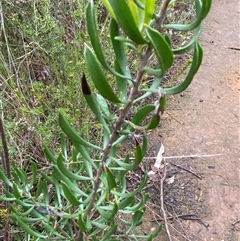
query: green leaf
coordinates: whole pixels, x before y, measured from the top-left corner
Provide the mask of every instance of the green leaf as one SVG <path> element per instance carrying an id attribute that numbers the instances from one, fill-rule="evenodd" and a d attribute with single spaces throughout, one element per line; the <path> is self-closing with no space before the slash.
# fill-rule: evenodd
<path id="1" fill-rule="evenodd" d="M 199 43 L 197 41 L 194 48 L 193 60 L 189 71 L 184 81 L 176 86 L 169 88 L 165 88 L 161 89 L 161 93 L 166 94 L 176 94 L 180 93 L 186 89 L 191 83 L 201 64 L 203 55 L 203 51 Z"/>
<path id="2" fill-rule="evenodd" d="M 85 232 L 87 230 L 86 225 L 84 219 L 84 215 L 81 213 L 79 213 L 78 220 L 78 226 L 81 232 Z"/>
<path id="3" fill-rule="evenodd" d="M 82 79 L 82 88 L 84 96 L 85 99 L 87 103 L 90 108 L 102 125 L 104 129 L 107 133 L 109 135 L 110 135 L 110 131 L 108 126 L 101 113 L 99 108 L 99 104 L 97 104 L 95 97 L 90 91 L 90 94 L 84 94 L 84 87 L 86 90 L 86 86 L 88 86 L 87 80 L 85 75 L 84 72 L 81 81 Z M 90 90 L 90 87 L 88 87 L 89 89 Z"/>
<path id="4" fill-rule="evenodd" d="M 114 103 L 121 103 L 121 102 L 116 95 L 109 84 L 103 71 L 102 70 L 96 57 L 91 50 L 87 45 L 85 45 L 84 54 L 85 58 L 88 68 L 90 74 L 94 85 L 101 95 L 105 98 Z"/>
<path id="5" fill-rule="evenodd" d="M 81 203 L 75 196 L 68 186 L 65 182 L 61 181 L 62 186 L 65 197 L 72 205 L 77 206 L 81 204 Z"/>
<path id="6" fill-rule="evenodd" d="M 132 102 L 135 103 L 141 100 L 146 98 L 152 94 L 153 93 L 149 91 L 153 90 L 157 90 L 161 83 L 163 79 L 164 78 L 160 78 L 156 77 L 153 79 L 153 82 L 150 88 L 144 91 L 148 91 L 141 96 L 137 98 Z"/>
<path id="7" fill-rule="evenodd" d="M 137 210 L 134 214 L 133 216 L 132 225 L 131 229 L 134 230 L 135 230 L 136 226 L 138 226 L 141 221 L 143 215 L 145 211 L 146 210 Z"/>
<path id="8" fill-rule="evenodd" d="M 43 182 L 43 196 L 45 200 L 45 204 L 48 205 L 49 205 L 50 201 L 50 199 L 48 187 L 47 183 L 44 179 Z"/>
<path id="9" fill-rule="evenodd" d="M 109 191 L 110 191 L 116 188 L 117 186 L 114 176 L 111 170 L 106 166 L 105 167 L 105 171 L 108 184 Z"/>
<path id="10" fill-rule="evenodd" d="M 154 129 L 159 125 L 160 121 L 160 117 L 159 113 L 154 113 L 150 121 L 146 126 L 146 130 L 149 130 Z"/>
<path id="11" fill-rule="evenodd" d="M 12 187 L 14 196 L 18 199 L 20 199 L 22 195 L 21 195 L 17 186 L 14 182 Z"/>
<path id="12" fill-rule="evenodd" d="M 189 43 L 182 47 L 177 49 L 172 49 L 172 51 L 175 55 L 182 54 L 189 52 L 192 48 L 194 48 L 195 45 L 198 37 L 201 31 L 202 27 L 200 24 L 199 27 L 196 29 L 194 31 L 193 37 Z"/>
<path id="13" fill-rule="evenodd" d="M 15 214 L 11 214 L 10 216 L 12 220 L 13 219 L 16 223 L 17 221 L 18 226 L 19 226 L 28 234 L 38 238 L 46 239 L 47 237 L 46 235 L 42 235 L 42 234 L 30 228 L 30 226 L 26 224 L 26 223 L 22 221 L 20 217 L 16 216 Z"/>
<path id="14" fill-rule="evenodd" d="M 42 177 L 50 184 L 54 185 L 55 184 L 53 178 L 47 174 L 43 171 L 40 172 Z"/>
<path id="15" fill-rule="evenodd" d="M 45 146 L 44 148 L 44 152 L 48 160 L 52 162 L 54 164 L 56 164 L 56 161 L 57 159 L 48 148 L 48 147 Z"/>
<path id="16" fill-rule="evenodd" d="M 62 130 L 71 140 L 81 144 L 81 145 L 85 145 L 84 146 L 99 150 L 103 150 L 101 148 L 83 139 L 77 132 L 69 123 L 65 117 L 60 113 L 59 114 L 59 124 Z"/>
<path id="17" fill-rule="evenodd" d="M 0 179 L 9 186 L 12 187 L 13 184 L 12 183 L 7 177 L 4 173 L 0 167 Z"/>
<path id="18" fill-rule="evenodd" d="M 78 186 L 76 182 L 71 180 L 71 181 L 65 176 L 64 176 L 57 166 L 53 166 L 53 175 L 52 173 L 54 180 L 57 180 L 61 182 L 62 181 L 68 186 L 70 190 L 77 194 L 79 194 L 83 196 L 88 197 L 88 195 L 81 190 Z"/>
<path id="19" fill-rule="evenodd" d="M 136 167 L 142 162 L 143 158 L 142 151 L 141 147 L 137 141 L 136 142 L 135 157 L 135 162 L 134 162 L 136 166 Z"/>
<path id="20" fill-rule="evenodd" d="M 15 205 L 10 205 L 10 207 L 11 211 L 18 215 L 18 216 L 22 216 L 25 217 L 31 213 L 35 207 L 34 206 L 27 208 L 28 209 L 24 212 L 19 212 L 19 210 L 18 210 L 13 206 Z"/>
<path id="21" fill-rule="evenodd" d="M 120 167 L 121 167 L 127 170 L 127 171 L 131 171 L 135 169 L 137 166 L 135 162 L 130 164 L 128 160 L 129 160 L 129 155 L 127 155 L 124 161 L 119 160 L 121 159 L 113 158 L 113 159 L 119 166 Z"/>
<path id="22" fill-rule="evenodd" d="M 149 194 L 145 194 L 139 203 L 135 204 L 134 206 L 126 207 L 126 209 L 124 211 L 134 212 L 142 208 L 142 206 L 143 208 L 146 202 L 147 202 L 149 198 Z"/>
<path id="23" fill-rule="evenodd" d="M 162 69 L 154 69 L 146 66 L 144 69 L 147 73 L 156 76 L 154 77 L 162 78 L 163 77 L 163 73 Z"/>
<path id="24" fill-rule="evenodd" d="M 98 211 L 101 217 L 108 221 L 109 221 L 113 220 L 118 210 L 118 206 L 115 202 L 113 206 L 112 204 L 112 207 L 110 211 L 110 212 L 104 210 L 100 207 L 95 206 L 97 207 L 96 208 Z"/>
<path id="25" fill-rule="evenodd" d="M 111 117 L 111 115 L 108 104 L 106 101 L 101 95 L 97 94 L 96 93 L 96 97 L 97 103 L 98 103 L 100 108 L 102 112 L 106 117 L 106 118 L 110 119 Z"/>
<path id="26" fill-rule="evenodd" d="M 133 41 L 138 44 L 143 44 L 146 42 L 140 32 L 136 23 L 129 7 L 126 1 L 120 0 L 109 0 L 109 2 L 113 10 L 117 20 L 117 22 L 121 27 L 127 36 Z"/>
<path id="27" fill-rule="evenodd" d="M 135 201 L 135 199 L 133 195 L 132 197 L 128 197 L 126 198 L 122 201 L 118 203 L 118 208 L 119 210 L 123 210 L 128 206 L 134 203 Z"/>
<path id="28" fill-rule="evenodd" d="M 27 175 L 25 171 L 19 167 L 16 167 L 15 169 L 17 173 L 20 178 L 22 183 L 24 186 L 25 188 L 28 184 L 28 180 Z"/>
<path id="29" fill-rule="evenodd" d="M 145 3 L 145 16 L 144 23 L 148 25 L 152 18 L 154 13 L 155 5 L 155 0 L 146 0 Z"/>
<path id="30" fill-rule="evenodd" d="M 77 150 L 81 153 L 82 157 L 83 157 L 87 172 L 88 172 L 89 177 L 93 178 L 93 174 L 92 167 L 96 168 L 94 169 L 98 169 L 98 168 L 96 164 L 91 158 L 85 147 L 78 143 L 73 142 L 75 147 L 76 147 Z"/>
<path id="31" fill-rule="evenodd" d="M 113 224 L 104 235 L 101 239 L 100 241 L 108 241 L 110 236 L 116 232 L 118 226 L 116 225 L 118 224 Z"/>
<path id="32" fill-rule="evenodd" d="M 141 183 L 138 188 L 133 191 L 134 192 L 127 193 L 123 193 L 115 191 L 112 190 L 111 193 L 118 196 L 123 197 L 127 197 L 134 196 L 140 192 L 145 185 L 147 181 L 147 175 L 144 175 L 144 177 Z"/>
<path id="33" fill-rule="evenodd" d="M 178 31 L 189 31 L 194 29 L 198 27 L 202 22 L 209 12 L 211 7 L 212 1 L 213 0 L 195 0 L 196 17 L 195 21 L 189 24 L 177 24 L 171 23 L 164 26 L 164 28 L 169 28 L 174 29 Z"/>
<path id="34" fill-rule="evenodd" d="M 169 45 L 165 39 L 164 36 L 161 35 L 161 33 L 154 29 L 148 26 L 146 30 L 147 36 L 149 39 L 157 57 L 160 65 L 160 69 L 162 69 L 163 73 L 172 66 L 173 62 L 174 59 L 173 54 Z"/>
<path id="35" fill-rule="evenodd" d="M 136 0 L 135 1 L 133 0 L 128 0 L 128 5 L 133 17 L 135 22 L 138 27 L 139 27 L 139 23 L 140 25 L 139 20 L 138 7 L 135 3 Z"/>
<path id="36" fill-rule="evenodd" d="M 93 179 L 88 177 L 77 175 L 79 174 L 74 173 L 67 168 L 64 164 L 65 158 L 61 155 L 63 154 L 60 154 L 57 160 L 57 165 L 59 169 L 63 174 L 64 175 L 67 177 L 71 180 L 75 180 L 76 182 L 76 180 L 81 181 L 91 180 Z"/>
<path id="37" fill-rule="evenodd" d="M 37 198 L 41 195 L 43 187 L 43 182 L 40 178 L 37 185 L 36 195 L 35 193 L 35 198 Z"/>
<path id="38" fill-rule="evenodd" d="M 102 45 L 99 39 L 95 10 L 94 1 L 91 0 L 88 5 L 87 7 L 86 14 L 86 18 L 87 28 L 88 34 L 90 38 L 91 44 L 97 57 L 99 61 L 105 69 L 109 70 L 112 74 L 116 75 L 121 76 L 121 75 L 111 68 L 107 62 L 103 52 L 102 49 Z M 102 1 L 105 6 L 115 19 L 115 17 L 113 11 L 108 1 Z"/>

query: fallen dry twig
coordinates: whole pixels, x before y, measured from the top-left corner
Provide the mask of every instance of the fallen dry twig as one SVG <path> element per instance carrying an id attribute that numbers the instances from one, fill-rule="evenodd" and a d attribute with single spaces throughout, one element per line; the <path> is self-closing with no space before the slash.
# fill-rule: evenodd
<path id="1" fill-rule="evenodd" d="M 195 176 L 201 180 L 202 180 L 202 177 L 194 172 L 190 170 L 179 165 L 175 164 L 171 162 L 170 163 L 170 164 L 177 167 L 190 173 Z"/>
<path id="2" fill-rule="evenodd" d="M 163 175 L 161 179 L 160 192 L 161 208 L 163 215 L 164 219 L 164 223 L 166 231 L 169 241 L 172 241 L 171 235 L 168 227 L 168 223 L 167 218 L 168 220 L 164 207 L 164 203 L 163 192 L 163 188 L 164 182 L 166 178 L 166 164 L 164 160 L 164 164 Z"/>

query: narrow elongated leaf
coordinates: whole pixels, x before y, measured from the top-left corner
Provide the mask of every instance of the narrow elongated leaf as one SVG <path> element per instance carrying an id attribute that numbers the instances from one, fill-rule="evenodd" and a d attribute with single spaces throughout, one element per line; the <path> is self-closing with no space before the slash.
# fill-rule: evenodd
<path id="1" fill-rule="evenodd" d="M 146 98 L 152 94 L 151 90 L 157 90 L 161 83 L 163 79 L 164 78 L 161 78 L 155 77 L 151 86 L 149 89 L 145 90 L 147 92 L 145 93 L 141 96 L 135 99 L 133 103 L 135 103 L 145 98 Z"/>
<path id="2" fill-rule="evenodd" d="M 105 167 L 105 171 L 108 184 L 109 191 L 110 191 L 116 188 L 117 186 L 114 176 L 111 170 L 106 166 Z"/>
<path id="3" fill-rule="evenodd" d="M 90 88 L 88 85 L 87 80 L 85 75 L 84 73 L 81 80 L 82 82 L 82 89 L 84 97 L 88 105 L 92 111 L 98 119 L 102 125 L 105 131 L 110 135 L 110 131 L 108 126 L 100 111 L 99 107 L 96 101 L 95 97 L 93 93 L 91 93 Z M 87 89 L 88 89 L 89 94 L 85 94 Z"/>
<path id="4" fill-rule="evenodd" d="M 133 0 L 128 0 L 128 5 L 129 7 L 135 22 L 138 27 L 139 25 L 139 18 L 138 11 L 138 7 L 135 3 L 136 0 L 135 1 Z"/>
<path id="5" fill-rule="evenodd" d="M 82 203 L 75 197 L 75 196 L 68 186 L 67 184 L 62 181 L 61 182 L 62 186 L 65 197 L 72 205 L 77 206 L 80 204 Z"/>
<path id="6" fill-rule="evenodd" d="M 44 148 L 44 153 L 49 161 L 50 161 L 54 164 L 56 164 L 56 161 L 57 159 L 48 148 L 46 145 Z"/>
<path id="7" fill-rule="evenodd" d="M 88 195 L 81 190 L 78 186 L 76 182 L 71 180 L 71 181 L 65 176 L 64 176 L 57 166 L 53 166 L 53 174 L 52 174 L 54 179 L 55 181 L 55 179 L 61 182 L 63 181 L 68 186 L 71 191 L 77 194 L 80 194 L 81 196 L 88 197 Z"/>
<path id="8" fill-rule="evenodd" d="M 133 41 L 138 44 L 143 44 L 146 42 L 140 32 L 136 23 L 129 7 L 126 1 L 124 0 L 109 0 L 109 2 L 112 8 L 117 19 L 118 24 L 119 24 L 127 36 Z"/>
<path id="9" fill-rule="evenodd" d="M 123 101 L 126 101 L 127 97 L 127 82 L 125 78 L 123 78 L 116 76 L 117 87 L 118 87 L 120 99 Z M 115 63 L 115 69 L 121 73 L 123 71 L 120 68 L 119 64 L 116 60 Z"/>
<path id="10" fill-rule="evenodd" d="M 103 72 L 96 57 L 87 45 L 85 45 L 84 54 L 87 65 L 93 82 L 96 88 L 103 97 L 114 103 L 119 103 L 121 102 L 116 95 L 109 84 L 104 73 Z"/>
<path id="11" fill-rule="evenodd" d="M 13 184 L 12 183 L 7 177 L 4 173 L 0 167 L 0 179 L 9 186 L 12 187 Z"/>
<path id="12" fill-rule="evenodd" d="M 85 232 L 87 230 L 84 218 L 84 215 L 81 213 L 79 213 L 78 220 L 78 226 L 81 232 Z"/>
<path id="13" fill-rule="evenodd" d="M 111 235 L 115 233 L 117 229 L 118 225 L 115 224 L 114 223 L 104 235 L 101 239 L 100 241 L 108 241 Z"/>
<path id="14" fill-rule="evenodd" d="M 124 210 L 127 206 L 132 205 L 135 201 L 135 199 L 133 195 L 132 197 L 128 197 L 126 198 L 122 201 L 118 203 L 118 209 L 120 210 Z"/>
<path id="15" fill-rule="evenodd" d="M 189 24 L 175 24 L 173 23 L 165 25 L 164 28 L 169 28 L 174 29 L 180 31 L 189 31 L 194 29 L 198 27 L 209 12 L 211 7 L 212 1 L 213 0 L 195 0 L 196 16 L 196 17 L 195 21 Z"/>
<path id="16" fill-rule="evenodd" d="M 63 154 L 60 154 L 57 160 L 57 165 L 60 171 L 67 177 L 71 180 L 76 180 L 74 181 L 78 180 L 81 181 L 86 180 L 84 181 L 88 180 L 92 180 L 93 179 L 88 177 L 77 175 L 79 174 L 74 173 L 67 168 L 64 164 L 65 159 L 64 158 L 62 155 Z"/>
<path id="17" fill-rule="evenodd" d="M 141 147 L 137 141 L 135 152 L 135 163 L 137 167 L 141 162 L 143 159 L 142 151 Z"/>
<path id="18" fill-rule="evenodd" d="M 83 139 L 77 132 L 69 123 L 64 116 L 60 113 L 59 114 L 59 124 L 62 130 L 71 140 L 81 144 L 82 145 L 95 149 L 101 150 L 101 148 Z"/>
<path id="19" fill-rule="evenodd" d="M 145 0 L 133 0 L 134 2 L 138 7 L 139 8 L 142 10 L 145 10 L 145 5 L 142 3 L 145 3 Z"/>
<path id="20" fill-rule="evenodd" d="M 123 197 L 130 197 L 135 195 L 140 192 L 145 185 L 147 181 L 147 175 L 144 175 L 144 177 L 141 183 L 138 188 L 134 190 L 135 191 L 129 193 L 125 193 L 114 191 L 112 189 L 111 193 L 118 196 Z"/>
<path id="21" fill-rule="evenodd" d="M 145 203 L 147 202 L 149 198 L 149 194 L 145 194 L 147 195 L 144 195 L 140 202 L 132 206 L 130 206 L 126 207 L 126 210 L 130 212 L 134 212 L 138 210 L 143 207 L 144 207 Z"/>
<path id="22" fill-rule="evenodd" d="M 46 239 L 47 237 L 46 235 L 42 235 L 42 234 L 30 228 L 30 226 L 26 224 L 26 223 L 21 220 L 21 218 L 14 214 L 11 214 L 10 216 L 26 233 L 38 238 Z"/>
<path id="23" fill-rule="evenodd" d="M 110 211 L 106 211 L 104 210 L 100 207 L 96 207 L 96 208 L 101 216 L 103 218 L 108 221 L 109 221 L 113 220 L 118 210 L 118 207 L 116 203 L 113 204 L 115 205 L 113 205 L 111 210 Z"/>
<path id="24" fill-rule="evenodd" d="M 121 76 L 120 74 L 116 72 L 113 68 L 111 68 L 107 62 L 102 49 L 103 49 L 100 41 L 99 38 L 97 26 L 96 16 L 95 12 L 95 8 L 93 0 L 91 0 L 88 5 L 87 7 L 86 14 L 87 30 L 90 38 L 91 44 L 98 59 L 104 68 L 108 70 L 115 75 L 117 75 Z M 115 19 L 115 16 L 111 6 L 108 2 L 109 1 L 103 1 L 103 3 L 108 10 Z"/>
<path id="25" fill-rule="evenodd" d="M 142 217 L 144 213 L 144 211 L 142 210 L 138 210 L 134 213 L 133 217 L 132 224 L 131 230 L 132 228 L 133 230 L 137 227 L 135 226 L 138 226 L 141 221 Z"/>
<path id="26" fill-rule="evenodd" d="M 147 27 L 146 32 L 149 39 L 154 49 L 156 55 L 158 59 L 160 66 L 161 70 L 162 68 L 163 73 L 172 66 L 174 58 L 173 59 L 173 54 L 169 45 L 165 39 L 164 36 L 161 35 L 161 33 L 154 29 L 150 27 Z"/>
<path id="27" fill-rule="evenodd" d="M 183 54 L 188 52 L 193 48 L 194 48 L 196 42 L 199 35 L 201 31 L 202 27 L 200 24 L 199 27 L 196 29 L 194 31 L 193 37 L 189 43 L 188 43 L 184 46 L 180 48 L 176 49 L 172 49 L 172 51 L 175 55 L 179 54 Z"/>
<path id="28" fill-rule="evenodd" d="M 145 3 L 145 16 L 144 23 L 148 25 L 151 20 L 153 17 L 155 6 L 155 0 L 146 0 Z"/>
<path id="29" fill-rule="evenodd" d="M 21 198 L 21 195 L 16 184 L 14 182 L 12 188 L 13 189 L 13 193 L 16 198 L 19 199 Z"/>
<path id="30" fill-rule="evenodd" d="M 193 60 L 189 71 L 184 81 L 176 86 L 169 88 L 165 88 L 161 89 L 161 92 L 164 94 L 177 94 L 182 92 L 183 91 L 189 86 L 198 70 L 201 64 L 203 55 L 203 51 L 199 43 L 197 42 L 195 45 L 194 49 Z"/>
<path id="31" fill-rule="evenodd" d="M 41 171 L 41 176 L 50 184 L 54 185 L 55 184 L 53 178 L 46 174 L 45 172 Z"/>

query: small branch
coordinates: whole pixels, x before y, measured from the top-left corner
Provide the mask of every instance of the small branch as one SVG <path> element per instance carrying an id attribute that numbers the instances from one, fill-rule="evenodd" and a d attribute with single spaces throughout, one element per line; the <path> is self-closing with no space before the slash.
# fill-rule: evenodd
<path id="1" fill-rule="evenodd" d="M 181 214 L 183 215 L 178 215 L 170 217 L 167 217 L 167 220 L 172 220 L 178 218 L 180 218 L 186 220 L 191 220 L 192 218 L 192 216 L 196 216 L 196 214 Z M 151 219 L 151 222 L 158 221 L 164 221 L 164 218 L 161 217 L 157 218 Z"/>
<path id="2" fill-rule="evenodd" d="M 164 157 L 164 156 L 161 158 L 166 159 L 172 159 L 187 158 L 200 158 L 211 157 L 220 156 L 223 154 L 209 154 L 203 155 L 197 154 L 195 155 L 188 155 L 174 156 Z M 158 159 L 155 157 L 146 157 L 143 159 Z"/>
<path id="3" fill-rule="evenodd" d="M 156 26 L 154 27 L 158 30 L 160 30 L 162 27 L 162 25 L 164 21 L 166 14 L 167 9 L 170 2 L 170 0 L 165 0 L 163 3 L 161 8 L 158 14 L 157 15 Z"/>
<path id="4" fill-rule="evenodd" d="M 8 178 L 10 179 L 11 175 L 10 174 L 10 164 L 8 150 L 6 139 L 3 126 L 3 122 L 0 116 L 0 133 L 2 144 L 3 149 L 2 162 L 4 170 L 5 171 Z M 7 185 L 7 190 L 9 190 L 8 186 Z"/>
<path id="5" fill-rule="evenodd" d="M 170 164 L 179 168 L 188 172 L 192 174 L 201 180 L 202 180 L 202 177 L 197 174 L 194 172 L 190 170 L 178 165 L 171 162 L 170 163 Z"/>
<path id="6" fill-rule="evenodd" d="M 238 223 L 240 222 L 240 219 L 239 219 L 231 224 L 234 226 Z"/>
<path id="7" fill-rule="evenodd" d="M 168 238 L 169 241 L 172 241 L 171 235 L 169 231 L 167 219 L 168 219 L 164 208 L 163 189 L 164 182 L 166 178 L 166 164 L 164 161 L 164 166 L 163 175 L 161 179 L 160 192 L 161 205 L 161 209 L 163 214 L 164 219 L 164 223 L 166 231 Z"/>

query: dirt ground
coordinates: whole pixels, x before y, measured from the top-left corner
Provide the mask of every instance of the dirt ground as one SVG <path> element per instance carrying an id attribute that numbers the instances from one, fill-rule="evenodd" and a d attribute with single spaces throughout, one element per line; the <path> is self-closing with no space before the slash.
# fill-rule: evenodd
<path id="1" fill-rule="evenodd" d="M 205 52 L 203 63 L 190 88 L 181 95 L 169 98 L 170 103 L 159 131 L 151 136 L 153 148 L 159 148 L 161 140 L 165 148 L 164 156 L 173 156 L 199 154 L 222 154 L 218 156 L 199 158 L 185 158 L 171 159 L 172 163 L 181 167 L 173 166 L 168 160 L 168 177 L 175 176 L 174 184 L 165 184 L 164 191 L 165 208 L 169 215 L 179 217 L 169 220 L 170 229 L 172 236 L 172 240 L 207 241 L 240 241 L 240 181 L 239 177 L 240 169 L 239 109 L 240 73 L 240 5 L 239 0 L 214 0 L 211 12 L 206 21 L 200 38 Z M 159 191 L 153 185 L 150 200 L 154 207 L 150 208 L 153 212 L 145 220 L 150 221 L 150 217 L 155 212 L 154 218 L 158 219 L 158 211 L 160 215 Z M 148 229 L 155 226 L 154 222 L 146 222 Z M 168 240 L 165 233 L 156 240 Z M 200 177 L 195 176 L 179 167 L 190 170 Z"/>

